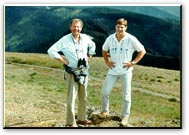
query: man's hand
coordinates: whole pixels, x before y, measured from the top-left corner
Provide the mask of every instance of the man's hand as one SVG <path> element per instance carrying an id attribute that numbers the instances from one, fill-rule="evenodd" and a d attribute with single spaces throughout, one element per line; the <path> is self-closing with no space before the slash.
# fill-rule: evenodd
<path id="1" fill-rule="evenodd" d="M 111 69 L 115 67 L 115 62 L 106 62 L 106 65 Z"/>
<path id="2" fill-rule="evenodd" d="M 129 68 L 133 66 L 132 62 L 127 62 L 123 63 L 123 68 Z"/>
<path id="3" fill-rule="evenodd" d="M 90 62 L 92 60 L 92 56 L 90 54 L 88 57 L 88 62 Z"/>
<path id="4" fill-rule="evenodd" d="M 66 65 L 70 64 L 69 63 L 67 59 L 64 59 L 63 63 Z"/>
<path id="5" fill-rule="evenodd" d="M 59 56 L 61 57 L 55 59 L 57 60 L 64 64 L 64 65 L 68 65 L 69 63 L 69 61 L 64 57 Z"/>

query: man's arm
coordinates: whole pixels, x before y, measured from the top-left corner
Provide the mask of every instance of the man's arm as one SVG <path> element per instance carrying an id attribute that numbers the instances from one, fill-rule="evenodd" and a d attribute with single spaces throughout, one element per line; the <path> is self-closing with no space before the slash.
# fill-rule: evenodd
<path id="1" fill-rule="evenodd" d="M 68 65 L 69 64 L 68 60 L 61 57 L 57 58 L 54 59 L 57 60 L 64 64 L 64 65 Z"/>
<path id="2" fill-rule="evenodd" d="M 68 60 L 62 57 L 58 52 L 59 51 L 58 48 L 59 47 L 58 44 L 55 44 L 49 48 L 47 52 L 51 58 L 57 60 L 66 65 L 70 64 L 69 63 Z"/>
<path id="3" fill-rule="evenodd" d="M 142 51 L 138 52 L 137 56 L 135 58 L 131 63 L 133 64 L 137 64 L 144 56 L 146 53 L 145 49 Z"/>
<path id="4" fill-rule="evenodd" d="M 88 57 L 88 58 L 89 63 L 92 59 L 93 55 L 95 55 L 96 54 L 95 49 L 96 51 L 96 46 L 94 42 L 91 40 L 90 44 L 88 46 L 88 55 L 87 53 Z"/>
<path id="5" fill-rule="evenodd" d="M 135 57 L 133 61 L 125 63 L 123 63 L 123 67 L 126 68 L 128 68 L 136 64 L 143 58 L 146 53 L 145 49 L 139 52 L 138 53 L 136 57 Z"/>
<path id="6" fill-rule="evenodd" d="M 114 68 L 115 67 L 115 63 L 110 61 L 109 60 L 108 54 L 106 50 L 105 52 L 103 49 L 102 53 L 104 60 L 106 64 L 109 68 Z"/>

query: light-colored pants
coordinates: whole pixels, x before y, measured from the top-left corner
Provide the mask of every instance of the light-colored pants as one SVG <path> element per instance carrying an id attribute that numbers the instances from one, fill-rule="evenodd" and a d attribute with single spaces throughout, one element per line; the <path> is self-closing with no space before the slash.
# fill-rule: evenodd
<path id="1" fill-rule="evenodd" d="M 87 103 L 87 90 L 88 80 L 88 76 L 86 76 L 85 85 L 82 85 L 77 82 L 74 81 L 74 79 L 73 75 L 66 72 L 65 71 L 65 75 L 67 90 L 67 110 L 66 124 L 69 125 L 76 125 L 75 114 L 75 103 L 77 95 L 78 93 L 78 114 L 77 119 L 82 121 L 86 119 Z"/>
<path id="2" fill-rule="evenodd" d="M 128 72 L 128 73 L 121 75 L 115 75 L 107 74 L 106 78 L 104 82 L 104 84 L 102 88 L 101 94 L 102 104 L 102 112 L 109 112 L 109 96 L 112 89 L 118 79 L 122 80 L 121 81 L 122 91 L 122 116 L 123 118 L 126 117 L 128 118 L 130 114 L 131 102 L 131 86 L 132 72 Z"/>

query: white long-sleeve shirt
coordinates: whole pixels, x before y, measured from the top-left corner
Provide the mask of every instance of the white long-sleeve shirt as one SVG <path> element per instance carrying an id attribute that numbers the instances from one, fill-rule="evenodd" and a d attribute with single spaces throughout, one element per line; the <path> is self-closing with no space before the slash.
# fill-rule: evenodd
<path id="1" fill-rule="evenodd" d="M 122 40 L 118 42 L 118 40 L 116 38 L 116 33 L 110 35 L 106 40 L 102 47 L 103 51 L 109 52 L 110 54 L 110 58 L 112 62 L 115 62 L 115 67 L 111 69 L 109 69 L 108 73 L 114 75 L 120 75 L 125 73 L 130 72 L 133 70 L 133 67 L 128 68 L 130 69 L 124 68 L 123 67 L 123 63 L 130 62 L 132 59 L 133 54 L 135 51 L 139 52 L 144 50 L 144 46 L 137 40 L 137 38 L 132 35 L 128 33 L 126 33 L 125 37 L 121 39 Z"/>
<path id="2" fill-rule="evenodd" d="M 75 41 L 72 34 L 71 33 L 69 34 L 64 36 L 58 41 L 49 48 L 47 52 L 49 52 L 48 53 L 52 59 L 60 58 L 62 56 L 57 52 L 61 52 L 63 53 L 65 57 L 69 62 L 68 66 L 72 67 L 73 68 L 77 68 L 78 61 L 81 57 L 81 59 L 85 58 L 86 62 L 88 58 L 87 54 L 92 55 L 96 54 L 95 53 L 96 48 L 95 44 L 88 35 L 84 34 L 80 34 L 80 42 Z"/>

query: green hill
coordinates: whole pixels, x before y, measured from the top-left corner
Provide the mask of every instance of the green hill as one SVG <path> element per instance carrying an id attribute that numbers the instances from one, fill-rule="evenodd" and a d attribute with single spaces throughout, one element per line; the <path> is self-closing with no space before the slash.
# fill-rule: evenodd
<path id="1" fill-rule="evenodd" d="M 128 32 L 136 36 L 144 45 L 149 55 L 145 55 L 151 59 L 156 58 L 160 60 L 162 56 L 165 61 L 169 67 L 164 68 L 180 69 L 181 43 L 181 31 L 180 22 L 175 20 L 167 19 L 161 19 L 154 17 L 135 13 L 117 9 L 100 7 L 61 7 L 55 6 L 51 7 L 39 6 L 30 6 L 26 7 L 22 6 L 5 6 L 5 51 L 10 52 L 23 52 L 42 53 L 46 53 L 47 49 L 60 38 L 65 34 L 69 33 L 69 21 L 73 18 L 81 18 L 84 22 L 84 27 L 83 32 L 94 37 L 94 40 L 97 46 L 97 56 L 101 56 L 101 48 L 107 36 L 115 31 L 114 28 L 115 20 L 121 17 L 125 17 L 128 21 Z M 162 67 L 161 61 L 159 61 L 158 64 L 154 63 L 150 66 L 156 66 L 161 65 Z M 149 62 L 143 60 L 141 64 L 145 65 Z M 176 68 L 173 64 L 176 63 Z M 150 56 L 155 56 L 153 58 Z"/>

